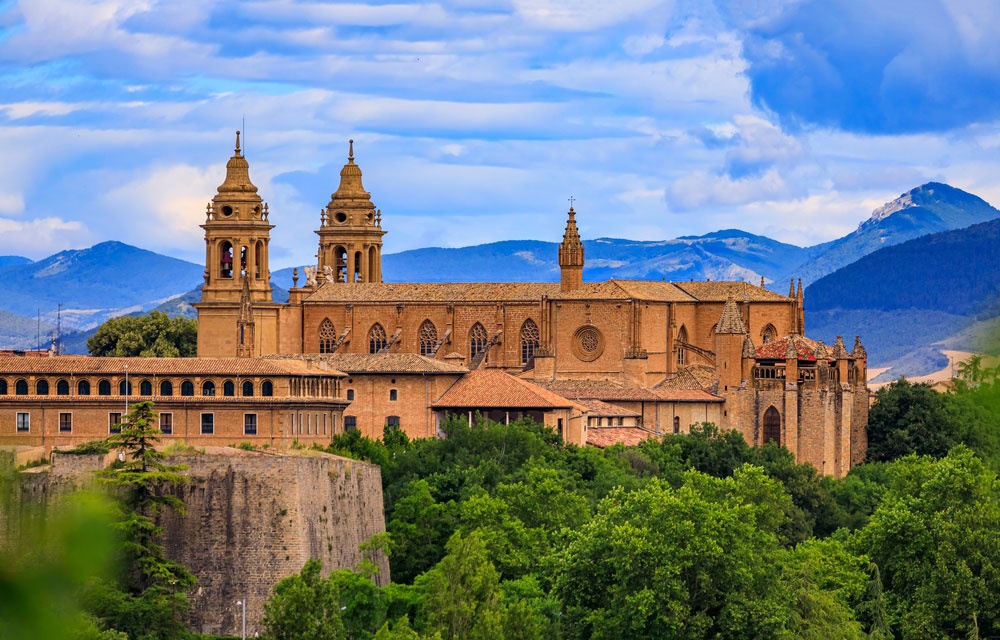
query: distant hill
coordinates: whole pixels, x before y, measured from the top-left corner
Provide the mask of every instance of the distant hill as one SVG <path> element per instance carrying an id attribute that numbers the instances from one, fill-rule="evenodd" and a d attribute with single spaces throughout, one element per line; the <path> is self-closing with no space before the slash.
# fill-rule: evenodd
<path id="1" fill-rule="evenodd" d="M 585 280 L 630 279 L 702 280 L 739 279 L 758 282 L 763 275 L 769 282 L 787 270 L 789 264 L 798 264 L 808 259 L 811 254 L 809 250 L 738 230 L 726 230 L 700 236 L 689 236 L 663 241 L 641 241 L 604 238 L 584 241 L 586 256 L 584 275 Z M 429 248 L 412 250 L 383 256 L 383 277 L 388 282 L 492 282 L 559 281 L 558 243 L 526 240 L 499 242 L 460 248 Z"/>
<path id="2" fill-rule="evenodd" d="M 866 342 L 873 366 L 885 366 L 908 354 L 935 352 L 934 344 L 958 333 L 978 321 L 1000 316 L 1000 220 L 992 220 L 964 229 L 937 233 L 879 250 L 817 281 L 805 289 L 806 327 L 810 335 L 826 339 L 833 328 L 846 335 L 860 333 Z M 929 371 L 915 371 L 912 364 L 909 370 L 896 370 L 909 376 Z M 936 361 L 920 358 L 929 367 L 942 362 L 940 355 Z"/>
<path id="3" fill-rule="evenodd" d="M 905 193 L 876 209 L 869 219 L 860 224 L 857 230 L 837 240 L 813 247 L 814 255 L 788 272 L 789 276 L 801 277 L 807 285 L 880 249 L 933 233 L 964 228 L 1000 217 L 1000 211 L 977 196 L 942 183 L 929 182 Z"/>
<path id="4" fill-rule="evenodd" d="M 4 292 L 0 307 L 19 315 L 33 317 L 40 312 L 43 320 L 55 324 L 58 305 L 62 303 L 62 322 L 64 328 L 85 328 L 99 324 L 112 315 L 154 308 L 162 301 L 187 291 L 202 278 L 203 266 L 151 252 L 118 242 L 103 242 L 88 249 L 64 251 L 37 262 L 15 260 L 0 269 L 0 289 Z"/>

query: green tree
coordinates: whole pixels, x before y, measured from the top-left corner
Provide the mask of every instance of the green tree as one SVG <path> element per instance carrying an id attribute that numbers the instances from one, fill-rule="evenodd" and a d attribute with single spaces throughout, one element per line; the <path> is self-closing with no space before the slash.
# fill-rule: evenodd
<path id="1" fill-rule="evenodd" d="M 107 446 L 121 451 L 121 461 L 100 472 L 99 477 L 120 498 L 120 518 L 116 524 L 123 538 L 123 568 L 116 585 L 104 582 L 96 584 L 88 596 L 89 607 L 108 627 L 129 633 L 131 637 L 156 638 L 176 638 L 182 627 L 180 620 L 187 607 L 186 593 L 197 581 L 186 567 L 165 557 L 161 542 L 162 528 L 156 522 L 156 517 L 166 508 L 180 515 L 185 513 L 182 501 L 171 490 L 187 481 L 179 472 L 185 468 L 164 463 L 165 454 L 155 449 L 159 433 L 152 401 L 136 403 L 122 421 L 121 432 L 106 439 Z"/>
<path id="2" fill-rule="evenodd" d="M 740 467 L 731 478 L 718 479 L 696 472 L 689 472 L 679 490 L 656 480 L 633 492 L 615 491 L 601 503 L 597 516 L 580 530 L 559 558 L 554 591 L 565 604 L 565 632 L 569 638 L 628 638 L 724 639 L 775 638 L 788 615 L 787 597 L 780 585 L 778 529 L 784 522 L 784 503 L 791 502 L 778 483 L 766 477 L 758 467 Z"/>
<path id="3" fill-rule="evenodd" d="M 340 601 L 334 583 L 321 575 L 322 565 L 318 559 L 312 558 L 306 562 L 301 572 L 283 580 L 275 586 L 274 593 L 265 605 L 265 613 L 262 623 L 267 637 L 276 640 L 339 640 L 347 637 L 345 627 L 340 615 Z"/>
<path id="4" fill-rule="evenodd" d="M 500 576 L 488 558 L 484 544 L 475 532 L 464 537 L 459 533 L 454 534 L 446 545 L 447 554 L 435 567 L 417 579 L 414 586 L 423 594 L 424 631 L 440 634 L 446 640 L 482 640 L 503 638 L 503 610 L 500 599 Z"/>
<path id="5" fill-rule="evenodd" d="M 134 316 L 119 316 L 108 320 L 101 325 L 87 343 L 89 353 L 93 356 L 140 357 L 193 357 L 197 355 L 197 320 L 180 317 L 171 318 L 164 312 L 154 311 L 146 315 Z"/>
<path id="6" fill-rule="evenodd" d="M 867 461 L 890 461 L 913 453 L 941 457 L 961 441 L 964 428 L 961 418 L 954 406 L 952 396 L 934 391 L 929 385 L 912 383 L 902 379 L 878 389 L 869 416 Z"/>
<path id="7" fill-rule="evenodd" d="M 902 640 L 932 638 L 986 638 L 1000 636 L 1000 536 L 1000 488 L 997 478 L 971 450 L 960 445 L 940 460 L 912 455 L 893 464 L 889 488 L 867 525 L 852 536 L 852 543 L 857 553 L 866 553 L 879 569 L 890 623 Z"/>

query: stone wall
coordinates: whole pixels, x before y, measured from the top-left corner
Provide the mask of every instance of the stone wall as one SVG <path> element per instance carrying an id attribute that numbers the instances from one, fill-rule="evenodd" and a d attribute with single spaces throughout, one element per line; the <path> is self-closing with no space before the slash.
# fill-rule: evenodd
<path id="1" fill-rule="evenodd" d="M 188 566 L 200 583 L 189 593 L 191 629 L 204 633 L 239 636 L 241 619 L 237 600 L 247 599 L 247 632 L 250 637 L 259 632 L 264 605 L 279 580 L 299 572 L 309 557 L 321 559 L 325 573 L 338 568 L 354 568 L 362 558 L 357 546 L 385 530 L 380 469 L 374 465 L 312 451 L 250 451 L 210 446 L 205 453 L 170 457 L 169 464 L 186 464 L 189 482 L 176 490 L 187 506 L 186 518 L 168 512 L 160 518 L 165 530 L 163 543 L 168 556 Z M 59 497 L 88 482 L 107 461 L 105 456 L 55 455 L 52 467 L 39 467 L 21 475 L 19 500 L 57 509 Z M 388 560 L 380 554 L 378 582 L 389 583 Z"/>

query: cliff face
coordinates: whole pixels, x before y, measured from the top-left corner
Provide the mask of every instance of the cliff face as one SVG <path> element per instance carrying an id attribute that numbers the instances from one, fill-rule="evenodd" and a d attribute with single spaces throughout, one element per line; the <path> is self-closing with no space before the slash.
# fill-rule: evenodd
<path id="1" fill-rule="evenodd" d="M 309 557 L 321 559 L 325 574 L 337 568 L 353 568 L 363 559 L 357 547 L 373 535 L 385 531 L 380 471 L 377 466 L 317 452 L 245 451 L 210 447 L 204 454 L 172 456 L 168 463 L 186 465 L 189 482 L 176 490 L 186 504 L 187 514 L 184 518 L 168 512 L 161 517 L 166 555 L 187 565 L 200 581 L 189 596 L 191 629 L 202 633 L 240 636 L 241 610 L 236 601 L 246 599 L 247 636 L 258 633 L 265 603 L 279 580 L 299 572 Z M 55 454 L 53 465 L 22 474 L 16 501 L 57 509 L 61 497 L 90 480 L 94 471 L 106 465 L 105 456 L 76 456 Z M 378 582 L 389 583 L 388 559 L 382 554 L 376 560 L 380 568 Z"/>

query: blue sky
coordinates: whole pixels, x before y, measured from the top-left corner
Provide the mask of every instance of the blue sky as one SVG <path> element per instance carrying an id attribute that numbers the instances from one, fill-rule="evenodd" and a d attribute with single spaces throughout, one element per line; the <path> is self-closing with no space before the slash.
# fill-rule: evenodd
<path id="1" fill-rule="evenodd" d="M 560 239 L 570 195 L 575 197 L 582 236 L 658 240 L 734 227 L 804 246 L 849 233 L 879 205 L 928 180 L 944 181 L 1000 204 L 1000 4 L 978 0 L 715 0 L 574 0 L 446 1 L 430 3 L 185 0 L 0 0 L 0 253 L 37 257 L 113 239 L 199 262 L 204 258 L 200 225 L 245 117 L 245 155 L 273 220 L 272 268 L 312 261 L 320 210 L 336 187 L 350 137 L 374 202 L 383 212 L 387 253 L 423 246 L 461 246 L 505 239 Z"/>

